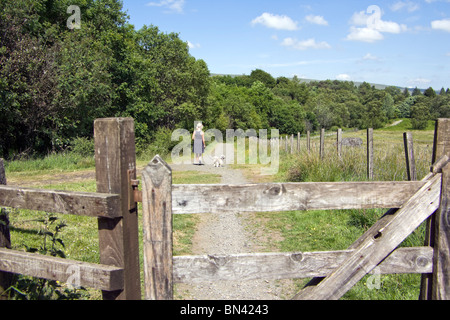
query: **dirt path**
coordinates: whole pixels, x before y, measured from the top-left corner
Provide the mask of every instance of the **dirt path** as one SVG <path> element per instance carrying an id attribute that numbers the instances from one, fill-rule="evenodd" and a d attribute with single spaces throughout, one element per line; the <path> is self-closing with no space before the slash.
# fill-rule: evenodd
<path id="1" fill-rule="evenodd" d="M 193 241 L 192 255 L 215 254 L 232 254 L 258 252 L 260 244 L 257 236 L 251 231 L 254 227 L 254 223 L 250 220 L 248 215 L 242 215 L 238 213 L 223 213 L 219 214 L 208 214 L 200 215 L 200 220 Z M 176 285 L 177 299 L 200 300 L 277 300 L 294 294 L 289 292 L 290 283 L 286 281 L 273 281 L 259 280 L 261 281 L 237 282 L 207 282 L 199 284 L 190 284 Z M 56 184 L 63 182 L 78 182 L 95 179 L 95 171 L 91 170 L 76 172 L 55 174 L 44 177 L 40 176 L 35 179 L 29 177 L 20 182 L 20 178 L 8 180 L 8 184 L 37 188 L 41 185 Z M 235 170 L 228 167 L 215 168 L 211 165 L 198 166 L 194 165 L 171 165 L 172 171 L 197 171 L 221 175 L 221 184 L 244 184 L 249 182 L 241 170 Z"/>
<path id="2" fill-rule="evenodd" d="M 223 213 L 219 214 L 210 214 L 200 215 L 200 222 L 193 240 L 193 255 L 216 254 L 228 254 L 249 253 L 258 251 L 258 245 L 257 240 L 248 229 L 253 227 L 250 221 L 245 216 L 238 213 Z M 260 281 L 236 282 L 207 282 L 199 284 L 179 285 L 177 288 L 178 295 L 184 299 L 205 300 L 275 300 L 282 299 L 285 294 L 284 289 L 287 285 L 282 285 L 281 281 L 274 281 L 258 280 Z M 244 184 L 249 182 L 240 170 L 234 170 L 226 167 L 222 168 L 214 168 L 210 166 L 172 166 L 173 170 L 189 171 L 196 170 L 220 174 L 222 177 L 221 183 L 226 184 Z"/>

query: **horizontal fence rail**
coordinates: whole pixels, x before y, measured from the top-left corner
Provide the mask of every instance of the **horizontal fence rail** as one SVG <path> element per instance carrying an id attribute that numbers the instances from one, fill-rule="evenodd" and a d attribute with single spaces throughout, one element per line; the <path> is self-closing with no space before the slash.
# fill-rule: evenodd
<path id="1" fill-rule="evenodd" d="M 243 281 L 263 279 L 267 280 L 296 279 L 314 277 L 324 277 L 330 274 L 352 254 L 355 250 L 342 250 L 344 251 L 277 253 L 262 253 L 227 255 L 181 256 L 173 257 L 174 283 L 197 283 L 215 281 Z M 413 273 L 430 273 L 433 269 L 433 249 L 429 247 L 419 247 L 417 248 L 401 248 L 396 250 L 377 267 L 376 272 L 380 274 Z"/>
<path id="2" fill-rule="evenodd" d="M 0 186 L 0 207 L 10 207 L 20 209 L 25 209 L 55 213 L 89 216 L 92 217 L 99 217 L 116 218 L 121 216 L 118 209 L 120 205 L 120 195 L 95 193 L 72 192 L 45 190 L 22 188 L 18 187 Z"/>
<path id="3" fill-rule="evenodd" d="M 54 257 L 31 253 L 10 250 L 0 248 L 0 270 L 7 272 L 21 274 L 28 276 L 46 279 L 75 284 L 76 286 L 85 287 L 108 291 L 113 291 L 123 289 L 123 269 L 117 267 L 83 262 Z"/>
<path id="4" fill-rule="evenodd" d="M 384 208 L 398 208 L 424 185 L 423 181 L 401 181 L 397 182 L 365 182 L 301 183 L 276 183 L 233 185 L 182 185 L 173 185 L 172 192 L 172 202 L 173 214 L 220 213 L 225 211 L 258 212 L 298 211 L 313 210 L 365 209 Z"/>

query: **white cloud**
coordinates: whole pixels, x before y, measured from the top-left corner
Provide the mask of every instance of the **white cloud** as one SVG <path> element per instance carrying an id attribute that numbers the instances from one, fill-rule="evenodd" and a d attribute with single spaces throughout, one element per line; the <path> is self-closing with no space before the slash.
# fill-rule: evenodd
<path id="1" fill-rule="evenodd" d="M 184 8 L 185 2 L 185 0 L 162 0 L 159 2 L 153 2 L 147 3 L 147 6 L 164 7 L 168 8 L 169 10 L 169 12 L 173 12 L 182 13 Z"/>
<path id="2" fill-rule="evenodd" d="M 442 20 L 436 20 L 431 22 L 431 25 L 433 29 L 447 31 L 445 32 L 450 32 L 450 19 L 444 19 Z"/>
<path id="3" fill-rule="evenodd" d="M 345 81 L 350 81 L 351 79 L 350 75 L 346 74 L 340 74 L 336 76 L 337 81 L 338 80 Z"/>
<path id="4" fill-rule="evenodd" d="M 367 10 L 367 12 L 363 11 L 354 13 L 350 20 L 350 24 L 352 24 L 349 35 L 347 36 L 347 40 L 357 41 L 372 42 L 385 39 L 382 33 L 389 33 L 398 34 L 407 31 L 408 29 L 406 25 L 390 21 L 385 21 L 381 19 L 382 14 L 381 9 L 377 6 L 370 6 Z M 364 27 L 358 27 L 360 26 L 366 26 Z"/>
<path id="5" fill-rule="evenodd" d="M 313 38 L 307 40 L 301 41 L 298 40 L 293 38 L 285 38 L 281 44 L 283 46 L 291 47 L 297 50 L 318 49 L 330 49 L 331 47 L 328 43 L 324 41 L 322 42 L 318 42 Z"/>
<path id="6" fill-rule="evenodd" d="M 418 10 L 419 8 L 420 10 L 420 5 L 411 1 L 398 1 L 392 5 L 390 7 L 392 11 L 399 11 L 405 9 L 409 12 L 413 12 Z"/>
<path id="7" fill-rule="evenodd" d="M 306 21 L 310 23 L 324 26 L 328 26 L 328 21 L 325 20 L 323 16 L 308 15 L 305 19 L 306 19 Z"/>
<path id="8" fill-rule="evenodd" d="M 198 44 L 195 44 L 189 41 L 187 41 L 187 43 L 190 49 L 200 48 L 201 47 L 200 44 L 196 43 Z"/>
<path id="9" fill-rule="evenodd" d="M 352 26 L 350 29 L 350 33 L 347 37 L 346 39 L 352 41 L 360 41 L 372 43 L 373 42 L 384 39 L 384 37 L 379 31 L 369 28 L 359 28 Z"/>
<path id="10" fill-rule="evenodd" d="M 281 30 L 288 30 L 292 31 L 297 30 L 299 29 L 298 24 L 298 22 L 293 21 L 291 18 L 285 15 L 276 15 L 269 13 L 263 13 L 262 15 L 256 18 L 252 21 L 252 25 L 261 24 L 269 28 L 271 28 Z"/>

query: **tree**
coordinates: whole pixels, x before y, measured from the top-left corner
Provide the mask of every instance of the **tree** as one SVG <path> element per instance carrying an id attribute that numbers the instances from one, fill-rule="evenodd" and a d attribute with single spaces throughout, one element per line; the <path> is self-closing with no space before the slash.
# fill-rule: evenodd
<path id="1" fill-rule="evenodd" d="M 419 99 L 411 108 L 411 122 L 413 129 L 419 130 L 423 130 L 427 128 L 428 121 L 430 118 L 430 114 L 428 105 L 425 103 L 424 99 Z"/>
<path id="2" fill-rule="evenodd" d="M 386 118 L 384 114 L 383 113 L 382 106 L 382 102 L 378 100 L 373 100 L 368 103 L 367 102 L 366 109 L 364 115 L 363 114 L 362 124 L 364 128 L 370 128 L 377 129 L 383 127 L 386 122 Z"/>
<path id="3" fill-rule="evenodd" d="M 394 106 L 394 100 L 390 94 L 388 93 L 386 93 L 382 108 L 383 112 L 387 119 L 394 119 L 396 116 L 396 110 Z"/>
<path id="4" fill-rule="evenodd" d="M 428 97 L 429 98 L 433 98 L 437 96 L 435 95 L 437 95 L 435 90 L 431 87 L 430 87 L 424 91 L 424 96 Z"/>
<path id="5" fill-rule="evenodd" d="M 412 96 L 421 96 L 422 94 L 421 90 L 416 87 L 415 87 L 412 93 Z"/>
<path id="6" fill-rule="evenodd" d="M 252 82 L 258 81 L 262 82 L 265 86 L 271 89 L 276 86 L 276 80 L 268 73 L 260 69 L 255 69 L 257 70 L 253 70 L 250 75 L 250 80 L 251 78 Z"/>

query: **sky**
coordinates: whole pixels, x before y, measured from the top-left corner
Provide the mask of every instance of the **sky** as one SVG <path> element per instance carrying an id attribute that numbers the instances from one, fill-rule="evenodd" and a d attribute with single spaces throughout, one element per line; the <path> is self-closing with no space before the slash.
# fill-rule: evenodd
<path id="1" fill-rule="evenodd" d="M 250 74 L 252 70 L 261 69 L 276 77 L 282 76 L 321 80 L 345 80 L 425 89 L 432 86 L 435 90 L 450 88 L 450 0 L 348 0 L 342 1 L 302 0 L 139 0 L 123 0 L 123 6 L 136 30 L 145 25 L 157 26 L 164 33 L 178 33 L 180 38 L 189 44 L 191 55 L 206 62 L 212 74 Z"/>

